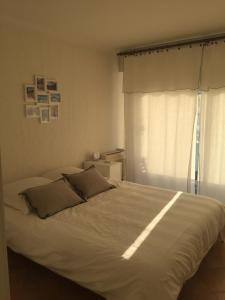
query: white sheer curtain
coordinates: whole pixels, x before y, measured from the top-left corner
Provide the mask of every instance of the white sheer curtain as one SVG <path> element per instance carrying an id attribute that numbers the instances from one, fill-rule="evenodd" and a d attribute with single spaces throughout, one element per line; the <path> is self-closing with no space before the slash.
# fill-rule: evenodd
<path id="1" fill-rule="evenodd" d="M 202 97 L 202 111 L 201 120 L 200 143 L 200 164 L 199 177 L 200 182 L 199 189 L 200 194 L 211 196 L 217 199 L 222 200 L 225 204 L 225 88 L 211 90 L 204 93 Z"/>
<path id="2" fill-rule="evenodd" d="M 192 143 L 197 98 L 196 92 L 188 91 L 177 91 L 175 92 L 152 93 L 138 94 L 125 94 L 125 117 L 126 139 L 127 161 L 127 180 L 144 184 L 147 184 L 184 191 L 188 190 L 187 189 Z"/>

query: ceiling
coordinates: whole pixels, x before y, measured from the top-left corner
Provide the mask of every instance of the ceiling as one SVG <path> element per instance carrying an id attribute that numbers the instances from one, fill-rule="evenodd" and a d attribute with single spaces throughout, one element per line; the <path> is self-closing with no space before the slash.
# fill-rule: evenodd
<path id="1" fill-rule="evenodd" d="M 87 47 L 100 48 L 104 50 L 122 50 L 134 47 L 148 45 L 153 43 L 200 36 L 208 34 L 225 32 L 225 0 L 117 0 L 8 0 L 0 0 L 0 19 L 6 20 L 29 27 L 30 29 L 53 34 L 62 39 Z"/>

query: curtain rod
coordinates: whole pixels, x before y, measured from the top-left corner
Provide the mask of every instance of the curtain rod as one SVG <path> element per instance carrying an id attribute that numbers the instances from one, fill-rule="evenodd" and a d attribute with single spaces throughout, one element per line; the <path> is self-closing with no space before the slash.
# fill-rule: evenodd
<path id="1" fill-rule="evenodd" d="M 220 40 L 225 39 L 225 33 L 219 33 L 221 34 L 211 35 L 196 38 L 183 40 L 173 41 L 166 43 L 158 44 L 146 47 L 141 48 L 131 49 L 117 53 L 118 56 L 127 56 L 144 53 L 152 51 L 154 51 L 172 48 L 185 46 L 190 45 L 190 46 L 195 44 L 208 43 Z"/>

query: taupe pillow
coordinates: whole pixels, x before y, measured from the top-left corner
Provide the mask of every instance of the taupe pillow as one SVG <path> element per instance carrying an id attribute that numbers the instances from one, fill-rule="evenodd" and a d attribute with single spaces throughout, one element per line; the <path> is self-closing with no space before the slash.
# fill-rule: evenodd
<path id="1" fill-rule="evenodd" d="M 40 218 L 44 219 L 57 213 L 67 208 L 72 207 L 81 203 L 84 202 L 63 180 L 58 180 L 58 181 L 28 189 L 19 194 L 24 195 L 29 204 L 32 209 Z"/>
<path id="2" fill-rule="evenodd" d="M 100 193 L 108 190 L 114 188 L 114 186 L 108 183 L 104 177 L 98 172 L 94 166 L 91 166 L 91 167 L 87 169 L 82 172 L 74 174 L 62 174 L 69 182 L 75 190 L 82 198 L 86 200 L 91 197 Z"/>

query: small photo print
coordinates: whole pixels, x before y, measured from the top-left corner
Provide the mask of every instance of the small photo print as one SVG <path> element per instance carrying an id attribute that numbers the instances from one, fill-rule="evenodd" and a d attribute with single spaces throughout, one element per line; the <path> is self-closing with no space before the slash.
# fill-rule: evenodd
<path id="1" fill-rule="evenodd" d="M 37 91 L 42 91 L 43 93 L 46 89 L 46 78 L 43 76 L 39 75 L 35 75 L 35 85 L 37 89 Z"/>
<path id="2" fill-rule="evenodd" d="M 58 85 L 56 80 L 51 79 L 47 79 L 46 81 L 46 85 L 47 91 L 57 91 L 58 89 Z"/>
<path id="3" fill-rule="evenodd" d="M 38 106 L 36 105 L 31 105 L 27 104 L 26 106 L 25 104 L 25 114 L 27 118 L 39 118 L 40 116 L 40 110 Z"/>
<path id="4" fill-rule="evenodd" d="M 38 104 L 49 104 L 49 94 L 44 94 L 46 93 L 40 94 L 42 93 L 37 93 L 36 98 Z"/>
<path id="5" fill-rule="evenodd" d="M 51 105 L 50 108 L 50 115 L 51 119 L 58 119 L 59 117 L 59 106 L 57 105 Z"/>
<path id="6" fill-rule="evenodd" d="M 50 95 L 50 101 L 53 103 L 60 103 L 61 101 L 61 94 L 57 92 L 51 92 Z"/>
<path id="7" fill-rule="evenodd" d="M 50 121 L 50 114 L 49 107 L 40 107 L 40 122 L 43 123 L 49 123 Z"/>
<path id="8" fill-rule="evenodd" d="M 25 100 L 25 101 L 30 102 L 34 102 L 36 101 L 35 94 L 35 85 L 30 84 L 26 84 L 25 86 L 24 84 Z"/>

